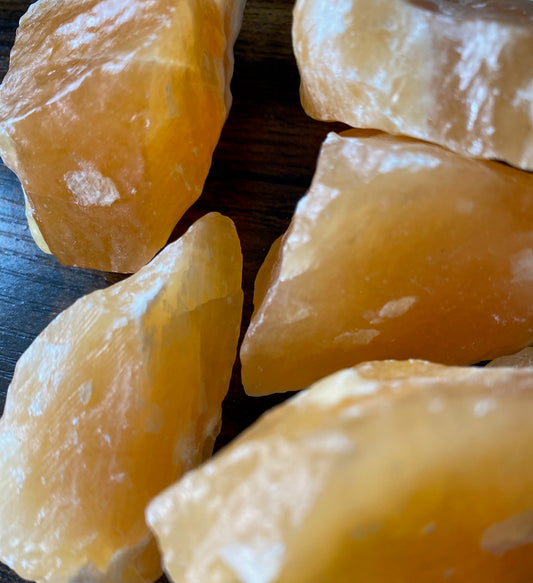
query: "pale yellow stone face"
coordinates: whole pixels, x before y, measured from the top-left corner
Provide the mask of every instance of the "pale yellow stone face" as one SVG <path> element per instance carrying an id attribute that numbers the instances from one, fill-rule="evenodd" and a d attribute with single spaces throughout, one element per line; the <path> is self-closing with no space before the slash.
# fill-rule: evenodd
<path id="1" fill-rule="evenodd" d="M 244 0 L 131 0 L 126 3 L 116 0 L 39 0 L 23 17 L 10 58 L 10 69 L 0 89 L 0 156 L 19 178 L 27 195 L 32 231 L 62 263 L 119 272 L 133 272 L 149 261 L 166 242 L 178 219 L 200 195 L 231 100 L 229 85 L 233 69 L 232 46 L 240 26 Z"/>
<path id="2" fill-rule="evenodd" d="M 220 425 L 220 405 L 228 389 L 240 329 L 242 254 L 232 221 L 213 212 L 195 223 L 181 239 L 167 247 L 156 259 L 135 275 L 111 287 L 84 297 L 58 316 L 31 345 L 18 362 L 0 425 L 0 559 L 26 579 L 49 582 L 90 581 L 97 583 L 149 583 L 160 575 L 160 558 L 144 519 L 144 509 L 150 499 L 210 454 Z"/>
<path id="3" fill-rule="evenodd" d="M 443 145 L 466 156 L 500 159 L 522 168 L 533 170 L 533 4 L 526 0 L 457 1 L 447 0 L 298 0 L 294 10 L 293 44 L 301 76 L 301 102 L 309 115 L 319 119 L 341 121 L 358 128 L 377 128 L 392 134 L 411 136 Z"/>
<path id="4" fill-rule="evenodd" d="M 300 389 L 337 369 L 368 360 L 391 358 L 420 358 L 448 364 L 469 364 L 511 353 L 529 345 L 533 338 L 533 175 L 502 164 L 467 159 L 434 145 L 385 135 L 353 130 L 342 135 L 330 134 L 322 148 L 314 178 L 308 194 L 299 202 L 288 230 L 268 255 L 256 281 L 254 314 L 241 349 L 242 375 L 246 392 L 256 395 Z"/>
<path id="5" fill-rule="evenodd" d="M 151 502 L 146 515 L 159 540 L 168 574 L 179 583 L 355 583 L 425 583 L 438 581 L 500 583 L 528 583 L 533 571 L 533 469 L 529 447 L 533 438 L 533 369 L 490 369 L 446 367 L 419 361 L 379 361 L 345 369 L 321 381 L 264 416 L 244 434 L 205 465 L 189 474 Z"/>

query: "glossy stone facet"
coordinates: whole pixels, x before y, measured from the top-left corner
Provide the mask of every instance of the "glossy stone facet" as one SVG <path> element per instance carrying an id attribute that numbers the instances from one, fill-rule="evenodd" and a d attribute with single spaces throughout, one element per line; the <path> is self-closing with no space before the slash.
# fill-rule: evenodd
<path id="1" fill-rule="evenodd" d="M 62 263 L 119 272 L 133 272 L 149 261 L 166 242 L 178 219 L 200 195 L 231 100 L 229 85 L 233 69 L 232 47 L 240 26 L 244 0 L 99 0 L 42 0 L 32 5 L 21 21 L 10 59 L 10 68 L 0 90 L 0 155 L 20 179 L 27 198 L 27 214 L 34 237 L 44 250 L 53 252 Z"/>
<path id="2" fill-rule="evenodd" d="M 301 96 L 303 105 L 308 114 L 317 119 L 341 121 L 358 128 L 376 128 L 392 134 L 407 135 L 443 145 L 466 156 L 500 159 L 522 168 L 533 170 L 533 3 L 527 0 L 345 0 L 334 2 L 322 0 L 298 0 L 294 11 L 293 44 L 301 75 Z"/>
<path id="3" fill-rule="evenodd" d="M 216 457 L 158 496 L 148 507 L 147 518 L 158 538 L 167 572 L 179 583 L 255 583 L 352 583 L 356 581 L 377 583 L 482 582 L 489 583 L 529 583 L 533 569 L 533 468 L 529 449 L 533 434 L 533 369 L 446 367 L 419 361 L 400 362 L 380 361 L 346 369 L 326 378 L 267 414 Z"/>
<path id="4" fill-rule="evenodd" d="M 239 241 L 231 220 L 212 213 L 197 222 L 180 238 L 137 274 L 109 288 L 85 296 L 59 315 L 39 336 L 18 361 L 0 424 L 0 559 L 26 579 L 49 582 L 90 581 L 97 583 L 149 583 L 161 574 L 159 554 L 144 519 L 144 508 L 151 498 L 210 454 L 220 426 L 221 403 L 228 389 L 240 327 L 242 258 Z"/>
<path id="5" fill-rule="evenodd" d="M 365 360 L 419 358 L 449 364 L 469 364 L 514 352 L 531 343 L 533 335 L 533 175 L 499 163 L 467 159 L 434 145 L 377 133 L 352 130 L 341 135 L 330 134 L 322 148 L 313 182 L 307 195 L 299 203 L 288 231 L 269 253 L 256 280 L 255 311 L 241 349 L 243 383 L 247 392 L 256 395 L 300 389 L 336 370 Z"/>

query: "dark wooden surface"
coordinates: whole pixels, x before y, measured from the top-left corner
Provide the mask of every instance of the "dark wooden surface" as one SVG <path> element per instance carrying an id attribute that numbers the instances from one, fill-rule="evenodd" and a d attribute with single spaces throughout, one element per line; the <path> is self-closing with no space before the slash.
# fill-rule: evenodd
<path id="1" fill-rule="evenodd" d="M 214 209 L 234 219 L 242 242 L 244 261 L 243 287 L 245 294 L 243 330 L 247 327 L 252 310 L 252 294 L 255 275 L 271 243 L 288 225 L 296 202 L 305 192 L 311 180 L 320 143 L 333 126 L 313 121 L 304 114 L 299 101 L 299 76 L 292 52 L 290 32 L 293 0 L 248 0 L 242 30 L 235 48 L 235 72 L 232 84 L 233 106 L 214 157 L 211 171 L 202 196 L 177 226 L 173 239 L 198 217 Z M 3 406 L 16 361 L 36 336 L 55 316 L 82 295 L 120 280 L 123 276 L 61 266 L 54 258 L 41 252 L 31 239 L 24 215 L 22 192 L 15 176 L 0 164 L 0 413 Z M 222 431 L 216 447 L 221 447 L 247 426 L 264 411 L 285 397 L 247 398 L 242 391 L 239 366 L 237 361 L 228 396 L 224 404 Z M 30 1 L 0 0 L 0 75 L 5 74 L 18 20 L 29 5 Z M 0 564 L 0 583 L 20 581 L 16 575 Z"/>

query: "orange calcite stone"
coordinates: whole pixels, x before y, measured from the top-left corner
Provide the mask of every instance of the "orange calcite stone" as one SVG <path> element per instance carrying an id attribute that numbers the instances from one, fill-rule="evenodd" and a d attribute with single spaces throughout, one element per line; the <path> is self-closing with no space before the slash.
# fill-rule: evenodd
<path id="1" fill-rule="evenodd" d="M 230 106 L 229 85 L 233 69 L 232 47 L 240 26 L 245 0 L 38 0 L 22 18 L 10 59 L 10 68 L 0 89 L 0 153 L 6 164 L 18 175 L 27 196 L 27 213 L 33 236 L 44 250 L 53 252 L 62 263 L 111 271 L 134 272 L 152 258 L 165 243 L 179 218 L 201 193 L 211 162 L 211 157 Z"/>
<path id="2" fill-rule="evenodd" d="M 158 496 L 148 507 L 147 520 L 156 533 L 163 555 L 165 570 L 179 583 L 355 583 L 426 583 L 444 581 L 455 583 L 530 583 L 533 570 L 533 468 L 530 451 L 533 434 L 533 369 L 443 367 L 420 361 L 380 361 L 340 371 L 268 413 L 226 449 Z"/>
<path id="3" fill-rule="evenodd" d="M 228 389 L 240 327 L 242 303 L 241 279 L 242 261 L 239 240 L 231 220 L 212 213 L 195 223 L 182 238 L 168 247 L 137 274 L 109 288 L 84 297 L 57 317 L 37 338 L 18 362 L 0 425 L 0 559 L 25 578 L 38 581 L 92 581 L 99 583 L 141 583 L 154 581 L 161 573 L 159 553 L 144 519 L 144 509 L 151 498 L 210 454 L 219 428 L 221 402 Z"/>
<path id="4" fill-rule="evenodd" d="M 298 0 L 294 10 L 293 44 L 301 75 L 301 99 L 306 112 L 316 119 L 341 121 L 358 128 L 377 128 L 392 134 L 406 135 L 441 144 L 466 156 L 500 159 L 526 169 L 533 170 L 533 3 L 525 0 L 349 0 L 331 2 L 327 0 Z"/>
<path id="5" fill-rule="evenodd" d="M 254 395 L 300 389 L 334 371 L 363 361 L 387 358 L 421 358 L 447 364 L 468 364 L 515 352 L 533 341 L 533 175 L 498 163 L 467 159 L 434 145 L 385 135 L 353 130 L 341 135 L 330 134 L 323 145 L 310 192 L 299 203 L 288 231 L 269 254 L 257 278 L 254 302 L 256 308 L 241 349 L 243 383 L 247 392 Z"/>

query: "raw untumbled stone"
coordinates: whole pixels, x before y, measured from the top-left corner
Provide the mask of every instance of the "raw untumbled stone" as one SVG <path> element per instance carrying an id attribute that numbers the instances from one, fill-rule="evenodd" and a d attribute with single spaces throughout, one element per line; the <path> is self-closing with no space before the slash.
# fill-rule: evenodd
<path id="1" fill-rule="evenodd" d="M 255 311 L 241 350 L 243 384 L 249 394 L 259 394 L 300 389 L 331 372 L 362 361 L 386 358 L 421 358 L 447 364 L 467 364 L 511 353 L 531 344 L 533 334 L 533 175 L 502 164 L 468 159 L 432 144 L 353 130 L 342 135 L 330 134 L 323 146 L 309 193 L 300 201 L 288 231 L 269 254 L 256 280 Z"/>
<path id="2" fill-rule="evenodd" d="M 403 134 L 438 143 L 467 156 L 501 159 L 519 167 L 533 170 L 533 3 L 527 0 L 347 0 L 336 2 L 324 0 L 298 0 L 294 14 L 293 43 L 302 79 L 301 92 L 302 102 L 308 114 L 318 119 L 342 121 L 354 127 L 380 129 L 393 134 Z"/>
<path id="3" fill-rule="evenodd" d="M 530 451 L 533 434 L 533 369 L 490 369 L 445 367 L 419 361 L 401 362 L 385 361 L 361 365 L 330 376 L 271 412 L 217 456 L 157 497 L 148 508 L 147 517 L 158 538 L 167 572 L 179 583 L 355 583 L 434 583 L 439 582 L 530 583 L 533 566 L 533 468 Z"/>
<path id="4" fill-rule="evenodd" d="M 220 405 L 228 388 L 239 333 L 242 302 L 241 280 L 242 258 L 236 230 L 230 220 L 212 213 L 194 224 L 187 233 L 134 276 L 107 289 L 87 295 L 57 317 L 32 344 L 18 362 L 0 426 L 0 559 L 27 579 L 46 582 L 151 583 L 161 574 L 159 555 L 144 518 L 144 508 L 151 498 L 209 455 L 220 425 Z"/>
<path id="5" fill-rule="evenodd" d="M 231 100 L 229 85 L 233 68 L 232 46 L 240 26 L 244 0 L 42 0 L 32 5 L 20 23 L 7 74 L 0 90 L 0 153 L 6 164 L 18 175 L 26 194 L 28 219 L 34 237 L 43 249 L 54 253 L 62 263 L 111 271 L 134 272 L 151 259 L 166 242 L 180 216 L 200 195 Z"/>

